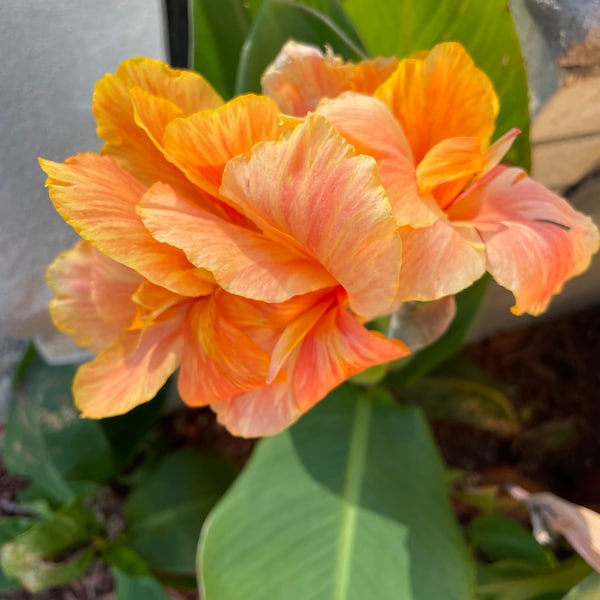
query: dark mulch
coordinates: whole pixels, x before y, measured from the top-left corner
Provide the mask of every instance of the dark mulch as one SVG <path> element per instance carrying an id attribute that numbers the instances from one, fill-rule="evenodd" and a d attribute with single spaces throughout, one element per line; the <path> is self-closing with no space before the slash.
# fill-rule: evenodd
<path id="1" fill-rule="evenodd" d="M 527 481 L 533 488 L 548 489 L 571 500 L 594 507 L 600 506 L 600 356 L 600 306 L 576 314 L 491 337 L 466 348 L 467 355 L 503 387 L 519 414 L 521 425 L 520 431 L 509 438 L 458 423 L 435 423 L 434 430 L 447 463 L 476 473 L 482 482 Z M 160 427 L 161 433 L 176 446 L 184 445 L 213 450 L 242 466 L 252 451 L 254 441 L 235 439 L 223 429 L 208 410 L 181 410 L 164 419 Z M 51 590 L 35 596 L 22 592 L 5 595 L 3 600 L 110 600 L 114 597 L 112 577 L 103 565 L 95 564 L 84 578 L 64 588 Z M 10 509 L 17 493 L 25 483 L 7 475 L 0 464 L 0 516 L 3 508 Z M 178 600 L 192 600 L 198 596 L 172 591 L 172 597 Z"/>

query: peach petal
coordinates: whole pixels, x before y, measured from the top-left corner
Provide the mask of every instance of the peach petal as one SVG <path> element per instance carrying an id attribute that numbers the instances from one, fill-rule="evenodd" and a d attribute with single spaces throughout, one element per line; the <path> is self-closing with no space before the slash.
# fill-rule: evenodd
<path id="1" fill-rule="evenodd" d="M 463 47 L 459 43 L 449 42 L 436 45 L 424 58 L 411 58 L 400 61 L 396 71 L 375 91 L 375 96 L 387 104 L 398 119 L 409 141 L 417 164 L 442 139 L 462 136 L 478 138 L 483 147 L 487 145 L 494 130 L 499 104 L 492 85 L 487 76 L 477 68 Z"/>
<path id="2" fill-rule="evenodd" d="M 352 65 L 346 64 L 338 57 L 334 56 L 329 49 L 325 55 L 316 47 L 292 41 L 286 43 L 274 61 L 266 70 L 261 80 L 263 93 L 276 101 L 281 111 L 286 114 L 301 117 L 314 110 L 320 100 L 327 97 L 332 98 L 350 88 L 353 70 Z"/>
<path id="3" fill-rule="evenodd" d="M 366 156 L 356 156 L 353 150 L 322 116 L 312 114 L 283 141 L 256 145 L 250 158 L 238 157 L 226 166 L 223 178 L 222 194 L 230 198 L 268 237 L 285 246 L 296 248 L 305 255 L 315 257 L 348 293 L 348 300 L 354 311 L 368 318 L 386 312 L 396 292 L 401 258 L 401 243 L 389 202 L 380 184 L 374 159 Z"/>
<path id="4" fill-rule="evenodd" d="M 323 317 L 305 338 L 299 349 L 297 363 L 294 372 L 294 386 L 296 402 L 301 411 L 305 412 L 320 400 L 335 387 L 350 377 L 359 373 L 369 367 L 391 361 L 407 355 L 411 352 L 402 341 L 387 338 L 380 333 L 368 330 L 342 306 L 333 306 Z"/>
<path id="5" fill-rule="evenodd" d="M 440 219 L 430 227 L 412 230 L 407 228 L 403 232 L 403 264 L 400 276 L 398 301 L 429 301 L 455 294 L 472 284 L 484 274 L 486 262 L 484 245 L 473 227 L 456 227 L 445 219 Z"/>
<path id="6" fill-rule="evenodd" d="M 282 302 L 296 295 L 336 285 L 335 281 L 320 264 L 297 252 L 275 243 L 261 234 L 227 222 L 204 211 L 193 202 L 178 196 L 167 186 L 156 184 L 145 194 L 138 211 L 145 225 L 156 239 L 183 250 L 192 264 L 211 271 L 219 285 L 228 292 L 252 299 L 268 302 Z"/>
<path id="7" fill-rule="evenodd" d="M 145 228 L 136 212 L 136 206 L 145 191 L 141 183 L 127 173 L 109 158 L 90 153 L 73 156 L 63 164 L 40 160 L 41 167 L 47 174 L 51 198 L 58 212 L 80 235 L 112 259 L 133 269 L 154 283 L 186 296 L 200 296 L 211 292 L 214 286 L 211 276 L 206 272 L 193 266 L 186 258 L 182 251 L 155 240 Z"/>
<path id="8" fill-rule="evenodd" d="M 118 286 L 112 299 L 119 310 L 118 318 L 109 318 L 114 315 L 103 314 L 99 307 L 106 309 L 106 298 L 98 296 L 98 286 L 102 285 L 102 273 L 96 269 L 96 258 L 101 254 L 85 241 L 80 241 L 74 247 L 58 256 L 47 270 L 47 283 L 55 295 L 50 304 L 50 313 L 55 324 L 59 330 L 68 335 L 79 345 L 86 347 L 93 352 L 97 352 L 114 340 L 123 329 L 123 321 L 131 320 L 136 312 L 130 297 L 141 279 L 134 274 L 137 284 Z M 113 263 L 110 276 L 122 270 L 125 279 L 133 272 L 117 263 Z"/>
<path id="9" fill-rule="evenodd" d="M 488 147 L 485 153 L 485 162 L 482 175 L 486 174 L 499 164 L 509 150 L 517 136 L 521 133 L 519 129 L 513 128 L 499 138 L 492 144 Z"/>
<path id="10" fill-rule="evenodd" d="M 214 294 L 209 297 L 195 302 L 188 312 L 184 329 L 184 352 L 178 382 L 179 392 L 184 402 L 192 406 L 203 406 L 242 392 L 263 386 L 267 375 L 269 359 L 268 354 L 257 345 L 241 330 L 224 318 L 220 303 L 228 301 L 226 294 Z"/>
<path id="11" fill-rule="evenodd" d="M 397 340 L 391 340 L 380 334 L 366 329 L 341 306 L 331 307 L 288 357 L 285 368 L 290 375 L 286 381 L 267 386 L 212 404 L 211 408 L 217 413 L 219 421 L 235 435 L 246 437 L 257 437 L 276 434 L 289 426 L 334 388 L 345 380 L 369 367 L 402 357 L 410 353 L 405 345 Z"/>
<path id="12" fill-rule="evenodd" d="M 103 418 L 124 414 L 135 407 L 152 399 L 179 365 L 182 350 L 181 321 L 181 313 L 171 319 L 141 330 L 124 332 L 92 361 L 83 365 L 77 372 L 73 386 L 75 402 L 85 418 Z"/>
<path id="13" fill-rule="evenodd" d="M 210 194 L 217 195 L 220 185 L 224 166 L 232 158 L 240 154 L 248 153 L 253 146 L 260 141 L 277 139 L 285 130 L 286 125 L 279 115 L 279 110 L 274 101 L 269 98 L 250 95 L 238 97 L 217 109 L 199 112 L 187 118 L 174 120 L 167 128 L 163 140 L 165 151 L 167 158 L 181 169 L 191 181 Z"/>
<path id="14" fill-rule="evenodd" d="M 598 249 L 598 230 L 590 218 L 573 209 L 568 203 L 528 177 L 520 169 L 497 167 L 491 174 L 470 192 L 464 200 L 464 204 L 477 212 L 471 216 L 470 222 L 479 232 L 486 246 L 488 269 L 496 281 L 514 294 L 516 302 L 511 311 L 516 314 L 529 313 L 537 316 L 546 309 L 553 295 L 560 291 L 567 280 L 584 271 L 589 266 L 592 256 Z M 457 211 L 464 210 L 461 206 L 462 200 L 457 205 Z M 456 212 L 453 218 L 463 216 Z"/>
<path id="15" fill-rule="evenodd" d="M 385 105 L 377 99 L 348 92 L 333 100 L 325 100 L 318 105 L 317 113 L 323 115 L 360 154 L 370 155 L 376 159 L 382 184 L 389 198 L 395 219 L 400 226 L 409 225 L 415 227 L 422 227 L 430 225 L 443 215 L 433 199 L 427 194 L 419 194 L 416 172 L 412 159 L 412 153 L 405 136 L 398 122 Z"/>

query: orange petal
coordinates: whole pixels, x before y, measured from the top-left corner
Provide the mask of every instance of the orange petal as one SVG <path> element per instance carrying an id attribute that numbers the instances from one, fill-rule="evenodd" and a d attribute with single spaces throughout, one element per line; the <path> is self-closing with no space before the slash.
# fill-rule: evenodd
<path id="1" fill-rule="evenodd" d="M 423 58 L 410 58 L 401 61 L 394 74 L 379 87 L 374 94 L 390 107 L 407 135 L 417 163 L 438 143 L 446 138 L 459 137 L 476 137 L 485 148 L 493 132 L 499 107 L 493 87 L 487 76 L 475 66 L 472 60 L 460 44 L 451 42 L 437 45 Z"/>
<path id="2" fill-rule="evenodd" d="M 97 352 L 113 341 L 135 315 L 135 306 L 131 300 L 131 296 L 142 279 L 131 270 L 105 258 L 96 250 L 86 242 L 80 241 L 71 249 L 59 255 L 49 267 L 47 273 L 47 282 L 55 296 L 50 303 L 50 313 L 57 328 L 71 337 L 76 343 L 89 349 L 93 352 Z M 113 282 L 115 286 L 109 297 L 103 293 L 105 287 L 109 288 Z M 119 310 L 114 313 L 108 313 L 113 306 Z"/>
<path id="3" fill-rule="evenodd" d="M 380 184 L 374 160 L 366 156 L 355 156 L 353 150 L 323 117 L 313 114 L 281 142 L 260 144 L 253 149 L 250 159 L 240 157 L 231 161 L 224 171 L 222 193 L 233 200 L 243 213 L 254 221 L 270 239 L 287 246 L 293 245 L 305 255 L 315 257 L 347 292 L 350 304 L 359 315 L 372 316 L 385 312 L 395 295 L 401 256 L 401 244 L 389 202 Z"/>
<path id="4" fill-rule="evenodd" d="M 528 313 L 538 315 L 546 309 L 553 295 L 559 293 L 565 281 L 584 271 L 589 266 L 592 256 L 598 249 L 598 230 L 590 218 L 573 209 L 566 201 L 553 194 L 543 186 L 529 179 L 520 169 L 497 167 L 488 178 L 481 180 L 465 198 L 457 203 L 452 218 L 469 217 L 465 212 L 469 206 L 472 213 L 470 222 L 479 232 L 485 244 L 489 271 L 497 282 L 514 294 L 517 303 L 511 310 L 516 314 Z"/>
<path id="5" fill-rule="evenodd" d="M 158 180 L 176 185 L 177 181 L 185 182 L 178 170 L 166 160 L 144 130 L 135 121 L 133 104 L 129 93 L 133 88 L 137 88 L 164 100 L 172 109 L 172 117 L 177 115 L 186 116 L 198 111 L 215 108 L 223 103 L 221 98 L 201 76 L 193 72 L 172 69 L 162 62 L 144 58 L 134 58 L 123 63 L 114 75 L 109 73 L 96 84 L 92 108 L 98 124 L 98 135 L 106 141 L 103 151 L 114 159 L 125 169 L 147 185 Z"/>
<path id="6" fill-rule="evenodd" d="M 146 189 L 134 178 L 124 171 L 109 158 L 89 153 L 71 157 L 63 164 L 40 160 L 41 167 L 49 176 L 47 183 L 50 189 L 50 196 L 58 212 L 81 236 L 111 258 L 133 269 L 151 281 L 182 295 L 197 296 L 209 293 L 214 287 L 211 276 L 189 263 L 182 251 L 155 240 L 145 228 L 136 212 L 136 206 Z"/>
<path id="7" fill-rule="evenodd" d="M 178 389 L 183 401 L 192 406 L 206 405 L 242 392 L 265 385 L 269 359 L 268 354 L 257 345 L 242 331 L 223 317 L 223 310 L 219 303 L 227 301 L 227 295 L 219 293 L 195 302 L 188 312 L 184 329 L 184 352 L 178 380 Z"/>
<path id="8" fill-rule="evenodd" d="M 395 219 L 400 226 L 409 225 L 416 227 L 423 227 L 431 224 L 443 215 L 433 199 L 427 194 L 419 195 L 416 173 L 412 159 L 412 153 L 405 136 L 398 122 L 385 105 L 377 99 L 352 93 L 346 93 L 333 100 L 325 100 L 317 107 L 317 113 L 324 115 L 355 149 L 357 153 L 370 155 L 376 159 L 381 180 L 390 201 Z"/>
<path id="9" fill-rule="evenodd" d="M 218 109 L 199 112 L 187 118 L 174 121 L 167 129 L 164 136 L 164 146 L 167 157 L 185 173 L 189 179 L 210 194 L 217 195 L 220 185 L 224 166 L 232 157 L 249 152 L 253 145 L 261 141 L 277 139 L 284 132 L 285 124 L 279 115 L 279 110 L 272 99 L 251 95 L 246 95 L 234 99 Z"/>
<path id="10" fill-rule="evenodd" d="M 218 416 L 219 421 L 227 427 L 233 434 L 246 437 L 256 437 L 275 434 L 289 426 L 302 414 L 313 406 L 335 387 L 350 377 L 371 366 L 399 358 L 408 354 L 407 346 L 396 340 L 391 340 L 378 333 L 367 330 L 342 307 L 334 306 L 321 318 L 287 360 L 285 367 L 289 375 L 286 381 L 263 387 L 216 403 L 211 406 Z"/>
<path id="11" fill-rule="evenodd" d="M 269 302 L 282 302 L 294 296 L 326 287 L 336 286 L 336 282 L 319 263 L 293 250 L 272 241 L 259 233 L 227 222 L 206 212 L 193 202 L 178 196 L 168 186 L 157 184 L 146 193 L 140 205 L 139 213 L 145 225 L 156 239 L 183 250 L 192 264 L 210 270 L 219 285 L 228 292 L 252 299 Z"/>
<path id="12" fill-rule="evenodd" d="M 481 277 L 485 271 L 485 250 L 477 232 L 471 227 L 455 227 L 445 219 L 440 219 L 430 227 L 412 230 L 407 228 L 403 232 L 403 259 L 398 296 L 399 301 L 429 301 L 455 294 L 464 289 Z"/>
<path id="13" fill-rule="evenodd" d="M 92 361 L 83 365 L 77 372 L 73 386 L 75 401 L 83 416 L 89 418 L 103 418 L 123 414 L 137 406 L 152 399 L 179 365 L 182 347 L 181 324 L 181 314 L 173 318 L 142 330 L 124 332 Z"/>
<path id="14" fill-rule="evenodd" d="M 483 170 L 484 161 L 479 142 L 475 137 L 456 137 L 443 140 L 430 149 L 418 165 L 416 171 L 420 193 L 429 192 L 441 184 L 466 178 L 470 178 L 479 173 Z"/>
<path id="15" fill-rule="evenodd" d="M 485 162 L 482 175 L 487 173 L 499 164 L 512 145 L 513 142 L 520 133 L 520 130 L 513 128 L 499 138 L 492 144 L 488 147 L 485 153 Z"/>
<path id="16" fill-rule="evenodd" d="M 379 333 L 367 329 L 342 306 L 335 306 L 328 311 L 305 338 L 299 350 L 293 378 L 296 401 L 301 411 L 305 412 L 320 400 L 330 391 L 345 380 L 369 367 L 400 358 L 409 354 L 408 348 L 401 341 L 389 339 Z"/>

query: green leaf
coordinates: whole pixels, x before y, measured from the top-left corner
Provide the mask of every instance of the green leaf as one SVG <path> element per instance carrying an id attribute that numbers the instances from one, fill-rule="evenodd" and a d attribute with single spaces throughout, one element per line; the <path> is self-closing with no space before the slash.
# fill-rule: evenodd
<path id="1" fill-rule="evenodd" d="M 28 362 L 20 376 L 20 382 L 16 385 L 6 428 L 4 443 L 4 460 L 7 468 L 11 473 L 32 479 L 54 501 L 60 503 L 71 499 L 82 489 L 73 483 L 79 481 L 103 482 L 114 472 L 115 466 L 113 454 L 99 423 L 93 420 L 81 419 L 72 399 L 71 386 L 76 366 L 48 366 L 38 354 L 28 358 Z"/>
<path id="2" fill-rule="evenodd" d="M 249 31 L 252 17 L 245 0 L 189 0 L 191 9 L 191 17 L 190 21 L 191 63 L 192 68 L 203 75 L 226 100 L 233 95 L 237 69 L 242 46 Z"/>
<path id="3" fill-rule="evenodd" d="M 480 516 L 473 520 L 469 527 L 469 535 L 473 544 L 485 553 L 487 557 L 495 561 L 508 559 L 521 560 L 536 566 L 551 568 L 556 566 L 556 561 L 551 552 L 537 542 L 531 533 L 518 523 L 500 515 L 489 514 Z"/>
<path id="4" fill-rule="evenodd" d="M 595 573 L 585 579 L 571 590 L 564 598 L 563 600 L 597 600 L 600 596 L 600 574 Z"/>
<path id="5" fill-rule="evenodd" d="M 275 58 L 287 40 L 291 39 L 320 46 L 328 45 L 338 54 L 348 59 L 360 60 L 365 57 L 364 48 L 352 23 L 341 8 L 337 0 L 317 0 L 301 3 L 290 0 L 264 0 L 243 48 L 237 76 L 236 93 L 261 92 L 260 79 L 265 69 Z"/>
<path id="6" fill-rule="evenodd" d="M 18 580 L 29 590 L 35 593 L 47 588 L 65 583 L 82 575 L 91 563 L 95 555 L 95 549 L 90 546 L 75 552 L 66 559 L 53 561 L 66 551 L 78 547 L 92 538 L 99 531 L 99 524 L 90 512 L 78 505 L 72 504 L 60 508 L 49 521 L 35 524 L 9 542 L 3 545 L 0 554 L 0 565 L 7 576 Z"/>
<path id="7" fill-rule="evenodd" d="M 127 574 L 116 568 L 112 568 L 112 572 L 115 578 L 116 590 L 116 600 L 170 600 L 157 580 L 148 576 L 132 576 Z"/>
<path id="8" fill-rule="evenodd" d="M 497 122 L 497 134 L 501 135 L 513 127 L 521 129 L 522 133 L 516 141 L 508 158 L 528 170 L 530 162 L 528 92 L 526 75 L 519 44 L 510 12 L 506 0 L 423 0 L 416 2 L 409 0 L 342 0 L 342 5 L 355 24 L 371 55 L 404 57 L 418 50 L 427 50 L 442 41 L 454 40 L 462 43 L 480 68 L 491 78 L 500 99 L 501 109 Z"/>
<path id="9" fill-rule="evenodd" d="M 132 491 L 126 506 L 126 522 L 131 545 L 152 567 L 160 571 L 180 573 L 194 572 L 194 560 L 198 537 L 205 516 L 227 489 L 235 475 L 235 470 L 230 464 L 217 457 L 190 451 L 182 451 L 167 457 L 159 463 L 143 482 Z"/>
<path id="10" fill-rule="evenodd" d="M 151 570 L 145 561 L 129 545 L 125 539 L 119 539 L 109 542 L 102 550 L 102 557 L 108 565 L 115 568 L 123 574 L 132 577 L 142 577 L 151 575 Z"/>
<path id="11" fill-rule="evenodd" d="M 424 419 L 415 407 L 397 407 L 386 393 L 375 388 L 365 393 L 345 384 L 289 430 L 260 442 L 245 470 L 207 520 L 201 537 L 198 571 L 205 600 L 240 598 L 247 600 L 291 600 L 312 598 L 342 600 L 373 598 L 463 600 L 471 597 L 471 566 L 446 495 L 442 465 Z"/>
<path id="12" fill-rule="evenodd" d="M 34 520 L 26 517 L 8 516 L 2 516 L 0 519 L 0 548 L 25 531 L 35 523 Z M 6 592 L 21 588 L 17 579 L 6 576 L 0 567 L 0 592 Z"/>
<path id="13" fill-rule="evenodd" d="M 420 406 L 431 420 L 440 419 L 460 422 L 488 430 L 500 436 L 508 436 L 513 435 L 519 430 L 519 422 L 518 415 L 509 398 L 501 391 L 488 385 L 458 377 L 436 376 L 423 377 L 417 384 L 401 390 L 402 399 L 412 402 Z"/>
<path id="14" fill-rule="evenodd" d="M 391 372 L 387 380 L 388 386 L 392 388 L 409 386 L 414 384 L 426 374 L 460 350 L 467 334 L 476 316 L 480 305 L 485 295 L 490 277 L 486 275 L 465 290 L 456 295 L 456 316 L 446 331 L 436 342 L 411 356 L 405 362 L 401 362 L 398 370 Z"/>
<path id="15" fill-rule="evenodd" d="M 550 594 L 565 593 L 593 571 L 578 555 L 561 562 L 555 569 L 532 569 L 531 564 L 511 561 L 500 561 L 491 565 L 478 565 L 478 583 L 475 596 L 476 600 L 532 600 L 539 597 L 543 598 Z"/>

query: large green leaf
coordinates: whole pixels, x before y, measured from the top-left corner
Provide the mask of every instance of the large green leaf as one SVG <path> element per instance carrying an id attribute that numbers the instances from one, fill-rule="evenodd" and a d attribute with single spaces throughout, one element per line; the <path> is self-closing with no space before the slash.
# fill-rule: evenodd
<path id="1" fill-rule="evenodd" d="M 166 457 L 130 495 L 126 508 L 126 521 L 132 547 L 154 568 L 161 571 L 180 573 L 194 573 L 194 560 L 198 537 L 204 519 L 210 510 L 226 490 L 234 478 L 235 472 L 230 464 L 216 457 L 191 451 L 182 451 Z"/>
<path id="2" fill-rule="evenodd" d="M 522 134 L 516 141 L 509 157 L 516 163 L 528 169 L 530 161 L 528 96 L 526 75 L 519 44 L 506 0 L 403 0 L 342 0 L 342 5 L 355 24 L 370 53 L 374 55 L 404 57 L 418 50 L 427 50 L 437 43 L 449 40 L 460 41 L 471 55 L 479 67 L 485 71 L 493 82 L 501 102 L 501 110 L 497 123 L 497 133 L 501 135 L 513 127 L 521 128 Z"/>
<path id="3" fill-rule="evenodd" d="M 260 442 L 245 470 L 207 520 L 202 535 L 199 556 L 199 575 L 205 600 L 297 600 L 343 600 L 372 598 L 464 600 L 472 596 L 470 563 L 447 501 L 442 465 L 420 411 L 412 407 L 397 407 L 382 390 L 361 391 L 345 384 L 288 431 Z"/>
<path id="4" fill-rule="evenodd" d="M 208 79 L 224 98 L 230 98 L 233 94 L 241 48 L 249 31 L 252 16 L 247 3 L 243 0 L 189 0 L 191 11 L 190 27 L 191 67 Z"/>
<path id="5" fill-rule="evenodd" d="M 32 355 L 24 368 L 16 385 L 6 428 L 4 444 L 4 459 L 7 469 L 14 474 L 30 478 L 54 501 L 59 503 L 74 498 L 77 488 L 69 482 L 86 481 L 103 482 L 115 471 L 114 456 L 101 427 L 97 421 L 81 418 L 73 403 L 71 386 L 76 366 L 48 366 L 39 355 Z"/>
<path id="6" fill-rule="evenodd" d="M 76 504 L 62 506 L 48 521 L 35 524 L 3 546 L 0 552 L 0 558 L 2 569 L 7 576 L 18 580 L 30 591 L 37 592 L 49 587 L 59 585 L 81 576 L 92 562 L 95 552 L 91 545 L 72 552 L 67 558 L 63 558 L 65 551 L 74 550 L 90 540 L 98 532 L 100 525 L 89 511 Z"/>
<path id="7" fill-rule="evenodd" d="M 260 78 L 266 67 L 271 63 L 287 40 L 293 39 L 323 47 L 325 43 L 344 58 L 357 60 L 364 57 L 364 49 L 353 25 L 341 8 L 337 0 L 312 0 L 300 3 L 289 0 L 264 0 L 257 15 L 242 52 L 237 78 L 236 93 L 257 92 L 261 91 Z"/>

